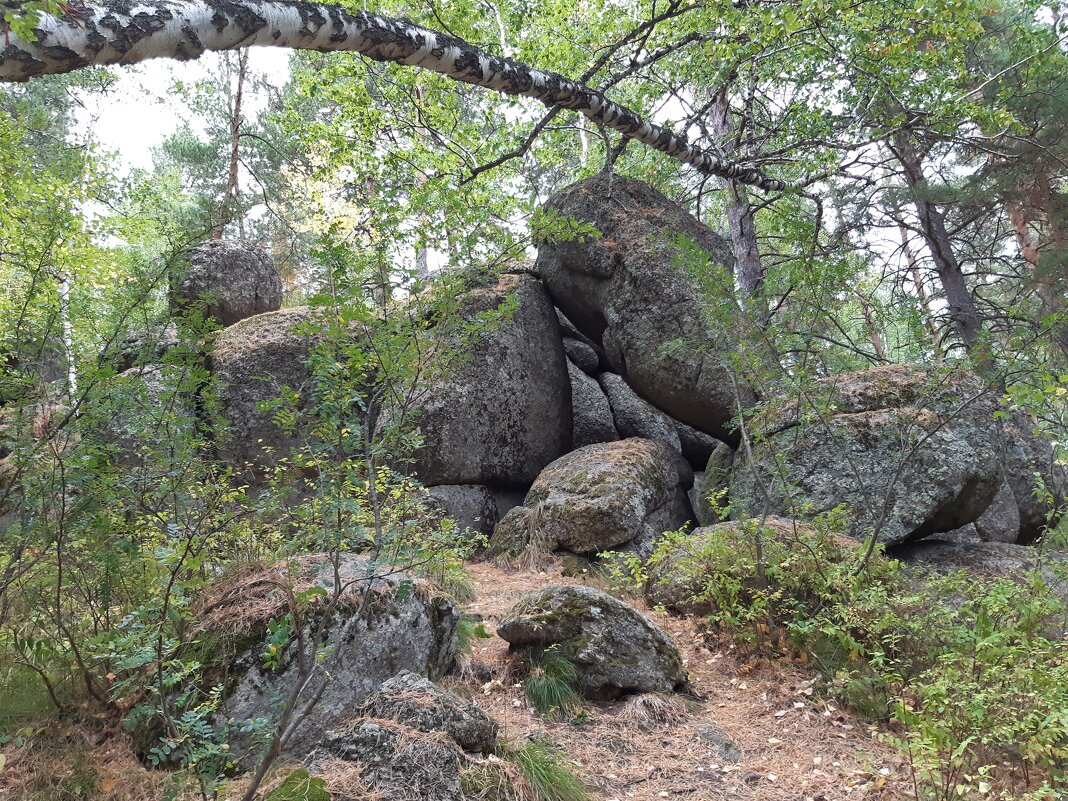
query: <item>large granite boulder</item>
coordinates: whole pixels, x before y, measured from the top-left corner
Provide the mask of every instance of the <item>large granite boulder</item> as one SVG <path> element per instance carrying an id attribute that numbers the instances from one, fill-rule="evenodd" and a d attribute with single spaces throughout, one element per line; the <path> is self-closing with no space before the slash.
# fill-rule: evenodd
<path id="1" fill-rule="evenodd" d="M 508 307 L 498 324 L 488 326 L 460 363 L 451 369 L 442 381 L 415 399 L 424 444 L 415 455 L 414 473 L 427 485 L 452 484 L 480 484 L 501 487 L 528 487 L 544 466 L 568 450 L 572 438 L 571 388 L 556 313 L 540 280 L 528 274 L 505 274 L 494 286 L 471 289 L 461 301 L 464 312 L 473 316 Z"/>
<path id="2" fill-rule="evenodd" d="M 269 254 L 255 245 L 238 240 L 212 240 L 185 251 L 186 267 L 171 288 L 171 306 L 178 309 L 202 303 L 205 317 L 215 318 L 222 326 L 230 326 L 244 319 L 281 308 L 283 286 L 279 274 Z"/>
<path id="3" fill-rule="evenodd" d="M 959 370 L 890 365 L 827 379 L 820 388 L 824 396 L 813 403 L 822 411 L 817 415 L 794 405 L 760 411 L 750 423 L 754 438 L 751 463 L 737 454 L 730 487 L 732 518 L 770 513 L 803 520 L 843 505 L 851 516 L 847 534 L 863 541 L 875 531 L 880 542 L 893 546 L 973 523 L 991 503 L 1002 481 L 999 427 L 996 420 L 997 396 L 976 378 Z"/>
<path id="4" fill-rule="evenodd" d="M 660 442 L 675 451 L 681 454 L 682 450 L 679 434 L 672 419 L 638 396 L 620 375 L 612 373 L 605 373 L 598 376 L 598 381 L 610 404 L 616 428 L 622 437 L 639 437 Z"/>
<path id="5" fill-rule="evenodd" d="M 337 565 L 342 597 L 334 604 L 335 582 L 334 564 L 324 555 L 305 557 L 266 568 L 253 568 L 223 578 L 205 590 L 194 612 L 205 638 L 239 642 L 239 651 L 225 667 L 228 689 L 219 718 L 240 721 L 277 718 L 277 699 L 286 697 L 301 680 L 299 642 L 295 635 L 277 650 L 274 665 L 264 663 L 268 621 L 282 619 L 290 610 L 282 586 L 290 585 L 294 594 L 325 590 L 303 613 L 306 620 L 304 662 L 315 665 L 316 654 L 325 660 L 308 681 L 302 697 L 311 699 L 321 692 L 320 699 L 296 733 L 287 750 L 300 757 L 315 749 L 323 732 L 355 718 L 359 706 L 388 680 L 405 671 L 436 681 L 451 669 L 456 658 L 459 614 L 453 603 L 438 593 L 423 591 L 409 574 L 380 567 L 375 573 L 368 561 L 346 553 Z M 255 753 L 254 737 L 232 730 L 230 742 L 237 755 Z M 314 651 L 311 645 L 321 622 L 325 622 L 325 637 Z"/>
<path id="6" fill-rule="evenodd" d="M 557 216 L 596 228 L 600 236 L 590 236 L 586 230 L 551 236 L 540 242 L 537 268 L 557 305 L 579 330 L 602 345 L 613 371 L 622 375 L 637 394 L 671 416 L 720 439 L 737 440 L 729 421 L 736 415 L 735 385 L 723 363 L 725 354 L 735 351 L 733 328 L 740 314 L 733 298 L 730 245 L 683 209 L 644 183 L 616 176 L 601 175 L 573 184 L 552 197 L 545 207 Z M 697 284 L 713 287 L 715 298 L 710 301 Z M 743 390 L 743 404 L 748 404 L 749 394 Z"/>
<path id="7" fill-rule="evenodd" d="M 1036 428 L 1035 422 L 1023 412 L 1017 411 L 1005 416 L 1003 423 L 1005 478 L 1016 502 L 1019 516 L 1019 542 L 1025 544 L 1035 543 L 1050 523 L 1049 516 L 1054 510 L 1063 508 L 1068 500 L 1068 466 L 1059 463 L 1053 445 Z M 1040 494 L 1035 493 L 1040 481 L 1046 490 Z"/>
<path id="8" fill-rule="evenodd" d="M 499 729 L 499 725 L 475 704 L 451 692 L 441 688 L 423 676 L 406 670 L 386 681 L 362 703 L 358 711 L 362 717 L 395 721 L 425 733 L 443 732 L 465 751 L 487 753 L 494 748 Z"/>
<path id="9" fill-rule="evenodd" d="M 576 667 L 579 691 L 588 699 L 609 700 L 626 693 L 680 691 L 686 688 L 687 676 L 677 647 L 666 631 L 630 606 L 607 594 L 588 586 L 550 586 L 522 597 L 505 616 L 496 633 L 511 645 L 510 650 L 538 654 L 551 646 Z"/>
<path id="10" fill-rule="evenodd" d="M 620 439 L 614 420 L 610 403 L 597 380 L 588 375 L 568 360 L 568 367 L 571 390 L 573 422 L 573 448 L 579 448 L 596 443 L 615 441 Z"/>
<path id="11" fill-rule="evenodd" d="M 217 336 L 208 362 L 217 380 L 218 403 L 228 428 L 217 444 L 221 458 L 240 469 L 250 465 L 255 472 L 274 465 L 299 439 L 277 426 L 272 412 L 261 410 L 261 403 L 280 397 L 283 386 L 297 392 L 304 405 L 311 397 L 310 376 L 306 363 L 316 338 L 300 329 L 315 320 L 314 312 L 306 307 L 297 307 L 254 316 L 222 330 Z"/>
<path id="12" fill-rule="evenodd" d="M 533 484 L 522 505 L 513 509 L 504 516 L 494 532 L 492 547 L 498 553 L 516 555 L 532 543 L 547 551 L 560 549 L 583 555 L 593 555 L 603 550 L 627 546 L 646 552 L 660 533 L 678 528 L 690 519 L 690 511 L 686 493 L 692 482 L 692 474 L 682 458 L 660 443 L 642 439 L 632 438 L 615 442 L 591 445 L 572 452 L 550 464 Z"/>

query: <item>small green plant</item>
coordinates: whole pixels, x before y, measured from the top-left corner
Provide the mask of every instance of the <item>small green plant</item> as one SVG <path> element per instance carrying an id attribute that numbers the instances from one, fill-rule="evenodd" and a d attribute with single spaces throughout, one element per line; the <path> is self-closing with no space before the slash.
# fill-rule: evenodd
<path id="1" fill-rule="evenodd" d="M 532 663 L 529 675 L 524 686 L 527 699 L 541 715 L 573 715 L 579 711 L 582 701 L 576 690 L 577 680 L 577 672 L 575 666 L 554 646 L 541 653 Z"/>
<path id="2" fill-rule="evenodd" d="M 264 801 L 330 801 L 331 795 L 326 789 L 325 781 L 321 778 L 311 776 L 306 769 L 301 768 L 291 772 L 279 786 L 267 794 Z"/>
<path id="3" fill-rule="evenodd" d="M 550 743 L 543 740 L 531 740 L 520 748 L 506 752 L 505 758 L 516 765 L 525 781 L 530 785 L 534 798 L 538 801 L 588 801 L 589 796 L 581 782 L 567 767 L 562 752 Z"/>

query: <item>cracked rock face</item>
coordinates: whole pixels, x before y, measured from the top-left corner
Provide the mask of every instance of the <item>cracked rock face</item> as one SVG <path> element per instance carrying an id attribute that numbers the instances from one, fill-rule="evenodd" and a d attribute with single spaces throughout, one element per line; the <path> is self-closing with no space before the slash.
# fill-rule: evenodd
<path id="1" fill-rule="evenodd" d="M 769 513 L 804 520 L 843 505 L 851 517 L 846 534 L 861 541 L 876 531 L 879 541 L 891 547 L 976 522 L 994 498 L 1002 482 L 1000 429 L 995 415 L 998 397 L 975 377 L 958 370 L 942 370 L 904 365 L 889 365 L 826 380 L 820 416 L 791 407 L 758 413 L 752 422 L 758 439 L 752 450 L 752 462 L 736 457 L 730 488 L 732 518 Z"/>
<path id="2" fill-rule="evenodd" d="M 514 508 L 503 517 L 494 533 L 493 548 L 499 552 L 516 554 L 533 541 L 546 550 L 562 549 L 577 554 L 592 555 L 604 550 L 624 546 L 636 548 L 641 553 L 649 551 L 656 538 L 665 531 L 677 529 L 691 518 L 691 512 L 686 494 L 693 481 L 692 472 L 681 456 L 660 443 L 640 438 L 630 438 L 621 441 L 595 444 L 581 448 L 553 462 L 540 474 L 528 493 L 522 506 Z"/>
<path id="3" fill-rule="evenodd" d="M 224 326 L 229 326 L 252 316 L 281 309 L 283 287 L 277 270 L 269 254 L 253 244 L 235 240 L 212 240 L 186 251 L 187 269 L 171 292 L 171 307 L 182 308 L 204 302 L 204 316 L 214 318 Z"/>
<path id="4" fill-rule="evenodd" d="M 530 649 L 537 653 L 552 646 L 576 667 L 580 691 L 585 697 L 597 700 L 609 700 L 629 692 L 671 692 L 686 689 L 687 676 L 678 649 L 666 631 L 629 605 L 605 593 L 588 587 L 571 585 L 549 587 L 522 597 L 506 616 L 497 631 L 498 636 L 510 643 L 512 650 Z"/>
<path id="5" fill-rule="evenodd" d="M 597 176 L 569 186 L 548 200 L 547 208 L 564 218 L 594 226 L 601 235 L 568 237 L 539 243 L 537 268 L 557 305 L 583 334 L 602 345 L 609 365 L 641 397 L 673 417 L 701 431 L 732 442 L 738 439 L 730 423 L 736 412 L 735 386 L 723 364 L 724 355 L 734 351 L 732 328 L 740 314 L 733 300 L 732 257 L 727 243 L 683 209 L 644 183 L 615 176 Z M 715 304 L 697 288 L 707 280 L 720 284 Z M 748 405 L 750 394 L 743 386 L 741 404 Z"/>
<path id="6" fill-rule="evenodd" d="M 566 451 L 572 440 L 571 387 L 556 313 L 540 280 L 529 275 L 504 274 L 496 286 L 472 291 L 461 301 L 476 313 L 514 304 L 497 327 L 490 327 L 442 381 L 418 399 L 419 426 L 425 442 L 415 455 L 414 472 L 427 485 L 479 484 L 497 487 L 528 487 L 543 467 Z"/>

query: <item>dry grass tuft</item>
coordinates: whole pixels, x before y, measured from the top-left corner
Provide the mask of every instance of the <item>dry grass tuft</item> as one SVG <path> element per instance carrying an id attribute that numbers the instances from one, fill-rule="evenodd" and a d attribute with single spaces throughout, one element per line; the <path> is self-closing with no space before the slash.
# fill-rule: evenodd
<path id="1" fill-rule="evenodd" d="M 653 728 L 680 725 L 690 720 L 692 702 L 680 696 L 661 693 L 645 693 L 627 697 L 620 712 L 620 717 L 643 728 Z"/>
<path id="2" fill-rule="evenodd" d="M 341 799 L 359 799 L 359 801 L 385 801 L 385 797 L 380 792 L 371 790 L 362 779 L 363 766 L 357 763 L 335 758 L 323 762 L 316 770 L 315 775 L 324 781 L 326 790 L 330 793 L 332 798 Z"/>

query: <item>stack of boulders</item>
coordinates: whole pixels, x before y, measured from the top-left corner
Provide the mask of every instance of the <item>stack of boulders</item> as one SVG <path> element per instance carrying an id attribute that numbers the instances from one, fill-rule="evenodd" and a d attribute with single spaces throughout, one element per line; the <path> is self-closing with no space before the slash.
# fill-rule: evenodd
<path id="1" fill-rule="evenodd" d="M 647 554 L 660 533 L 688 524 L 715 524 L 728 508 L 732 517 L 779 515 L 804 520 L 839 508 L 848 513 L 847 533 L 861 540 L 873 534 L 889 548 L 936 536 L 962 543 L 1032 544 L 1044 528 L 1051 508 L 1064 498 L 1068 479 L 1049 442 L 1034 433 L 1033 422 L 1020 413 L 998 416 L 998 393 L 961 369 L 893 364 L 827 379 L 810 399 L 757 398 L 731 363 L 746 335 L 744 316 L 733 299 L 730 249 L 721 237 L 644 183 L 605 174 L 570 186 L 547 202 L 556 216 L 579 224 L 539 242 L 538 261 L 468 289 L 459 306 L 470 315 L 506 308 L 499 321 L 481 333 L 462 361 L 412 400 L 423 441 L 412 468 L 439 506 L 462 525 L 493 537 L 495 551 L 514 555 L 530 545 L 588 556 L 619 547 Z M 217 449 L 224 459 L 253 476 L 285 454 L 293 442 L 262 406 L 285 385 L 307 404 L 310 378 L 304 360 L 316 340 L 316 314 L 308 308 L 281 309 L 281 285 L 267 255 L 249 244 L 209 242 L 188 252 L 188 274 L 173 287 L 172 303 L 181 309 L 195 306 L 225 325 L 216 338 L 208 361 L 218 380 L 217 398 L 230 430 Z M 152 354 L 174 338 L 164 327 L 142 351 Z M 1039 476 L 1050 494 L 1040 498 L 1034 491 Z M 738 447 L 744 418 L 748 447 Z"/>

